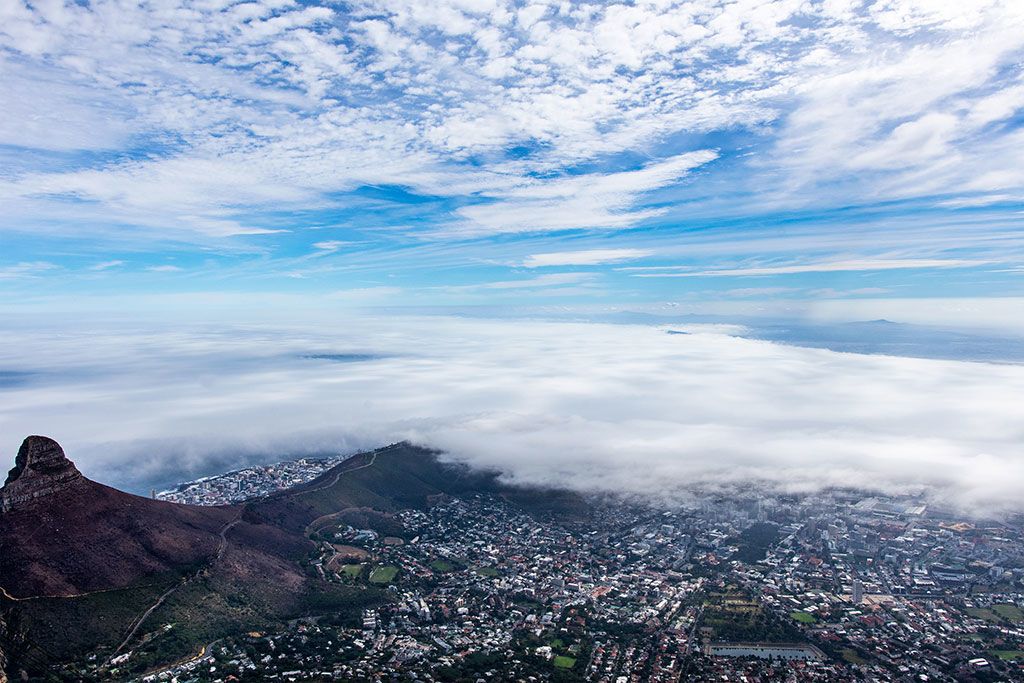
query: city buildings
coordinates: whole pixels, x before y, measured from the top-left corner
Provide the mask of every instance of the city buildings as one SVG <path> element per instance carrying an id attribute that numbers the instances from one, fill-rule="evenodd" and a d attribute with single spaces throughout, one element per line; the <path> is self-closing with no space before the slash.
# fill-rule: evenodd
<path id="1" fill-rule="evenodd" d="M 504 500 L 486 495 L 444 499 L 426 510 L 405 510 L 387 517 L 388 529 L 357 528 L 341 522 L 316 529 L 311 569 L 329 580 L 381 594 L 381 604 L 358 615 L 330 615 L 297 623 L 285 631 L 242 635 L 217 642 L 200 658 L 145 676 L 146 681 L 311 680 L 386 681 L 590 680 L 611 683 L 698 680 L 753 681 L 925 681 L 1024 680 L 1024 541 L 1019 520 L 980 521 L 925 507 L 923 500 L 875 498 L 849 490 L 810 496 L 766 497 L 750 501 L 720 497 L 689 507 L 662 509 L 604 501 L 582 517 L 531 515 Z M 208 505 L 259 494 L 314 477 L 325 466 L 319 461 L 301 461 L 237 472 L 187 485 L 170 495 Z"/>

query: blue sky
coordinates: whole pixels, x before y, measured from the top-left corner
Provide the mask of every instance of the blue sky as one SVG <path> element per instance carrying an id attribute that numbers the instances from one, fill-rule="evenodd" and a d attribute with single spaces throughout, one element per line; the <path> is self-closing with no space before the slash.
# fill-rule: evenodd
<path id="1" fill-rule="evenodd" d="M 598 3 L 445 0 L 437 2 L 160 1 L 133 8 L 109 1 L 30 3 L 15 0 L 0 7 L 0 305 L 98 305 L 131 297 L 261 297 L 273 308 L 304 297 L 357 307 L 442 306 L 682 307 L 712 312 L 797 310 L 822 301 L 847 302 L 848 317 L 912 314 L 921 299 L 982 302 L 989 322 L 1007 317 L 1001 302 L 1024 298 L 1024 4 L 1010 1 L 870 0 Z M 955 323 L 960 309 L 949 303 L 933 320 Z"/>

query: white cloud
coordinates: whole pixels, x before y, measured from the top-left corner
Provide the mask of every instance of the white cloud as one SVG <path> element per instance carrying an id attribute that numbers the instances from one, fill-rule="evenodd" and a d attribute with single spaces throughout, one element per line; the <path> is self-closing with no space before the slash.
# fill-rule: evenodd
<path id="1" fill-rule="evenodd" d="M 1024 12 L 1018 3 L 984 2 L 977 4 L 934 3 L 923 0 L 895 0 L 870 5 L 869 14 L 889 35 L 875 31 L 830 66 L 811 71 L 795 86 L 796 106 L 786 119 L 771 156 L 755 162 L 759 168 L 775 167 L 779 175 L 762 177 L 763 201 L 770 206 L 819 204 L 825 202 L 862 202 L 864 196 L 891 200 L 1022 188 L 1014 146 L 1019 137 L 1019 127 L 992 125 L 1010 119 L 1024 104 L 1017 62 L 1024 45 Z M 935 64 L 943 64 L 941 75 L 935 71 Z"/>
<path id="2" fill-rule="evenodd" d="M 773 266 L 702 270 L 694 270 L 689 266 L 670 266 L 624 267 L 619 270 L 632 272 L 634 277 L 661 278 L 741 276 L 768 276 L 773 275 L 825 272 L 845 272 L 932 268 L 959 268 L 974 267 L 989 264 L 991 261 L 962 259 L 864 259 L 856 260 Z M 652 271 L 679 271 L 683 272 L 649 272 Z"/>
<path id="3" fill-rule="evenodd" d="M 123 96 L 113 92 L 99 103 L 89 88 L 87 79 L 76 78 L 68 79 L 45 69 L 22 65 L 17 69 L 0 59 L 0 101 L 4 101 L 4 114 L 0 119 L 0 144 L 51 151 L 76 150 L 103 150 L 118 149 L 127 143 L 134 125 L 131 109 Z M 42 102 L 52 106 L 39 107 Z"/>
<path id="4" fill-rule="evenodd" d="M 648 218 L 662 214 L 664 209 L 636 209 L 632 208 L 642 194 L 668 185 L 681 179 L 692 170 L 718 158 L 714 150 L 701 150 L 682 154 L 637 170 L 614 173 L 594 173 L 543 181 L 532 180 L 504 190 L 496 202 L 467 206 L 457 212 L 469 222 L 456 230 L 462 234 L 538 232 L 577 229 L 628 227 Z"/>
<path id="5" fill-rule="evenodd" d="M 972 196 L 938 202 L 938 206 L 953 208 L 969 208 L 986 206 L 997 203 L 1008 202 L 1017 202 L 1024 201 L 1024 195 L 1018 196 L 1007 194 L 984 194 L 986 195 Z"/>
<path id="6" fill-rule="evenodd" d="M 737 288 L 724 291 L 722 294 L 729 297 L 743 298 L 754 297 L 772 297 L 781 294 L 787 294 L 800 291 L 798 288 L 784 287 L 754 287 L 752 288 Z"/>
<path id="7" fill-rule="evenodd" d="M 58 269 L 58 265 L 45 261 L 36 261 L 32 262 L 20 262 L 12 265 L 4 266 L 0 266 L 0 280 L 12 280 L 36 277 L 42 273 Z"/>
<path id="8" fill-rule="evenodd" d="M 886 294 L 892 291 L 891 289 L 879 287 L 863 287 L 858 288 L 838 290 L 833 288 L 825 288 L 810 290 L 809 294 L 817 299 L 835 299 L 844 298 L 852 296 L 857 297 L 872 295 Z"/>
<path id="9" fill-rule="evenodd" d="M 654 254 L 651 250 L 628 248 L 619 249 L 598 249 L 532 254 L 522 261 L 522 266 L 530 268 L 577 265 L 598 265 L 638 259 Z"/>
<path id="10" fill-rule="evenodd" d="M 177 266 L 168 264 L 163 265 L 151 266 L 145 269 L 151 272 L 164 273 L 179 272 L 183 269 Z"/>
<path id="11" fill-rule="evenodd" d="M 908 32 L 918 31 L 926 27 L 937 27 L 947 30 L 961 30 L 975 28 L 984 23 L 986 12 L 999 7 L 1002 3 L 998 0 L 977 0 L 969 4 L 951 3 L 932 0 L 882 0 L 871 5 L 870 13 L 882 27 L 893 31 Z"/>
<path id="12" fill-rule="evenodd" d="M 325 252 L 334 252 L 343 247 L 352 244 L 352 242 L 339 240 L 328 240 L 314 243 L 312 246 L 316 249 Z"/>
<path id="13" fill-rule="evenodd" d="M 451 286 L 446 286 L 439 288 L 448 292 L 470 292 L 480 290 L 518 290 L 557 287 L 580 284 L 592 280 L 594 276 L 589 273 L 550 273 L 527 278 L 487 282 L 469 285 Z"/>
<path id="14" fill-rule="evenodd" d="M 9 329 L 0 333 L 0 366 L 44 373 L 47 380 L 5 389 L 0 418 L 3 451 L 12 457 L 22 436 L 38 432 L 59 438 L 88 475 L 146 485 L 148 481 L 203 471 L 218 457 L 217 467 L 238 464 L 225 453 L 258 453 L 264 460 L 318 447 L 346 449 L 406 438 L 450 450 L 455 458 L 504 470 L 512 480 L 669 498 L 755 480 L 784 491 L 855 485 L 899 491 L 920 487 L 972 510 L 1020 509 L 1024 470 L 1019 447 L 1024 437 L 1024 367 L 860 355 L 777 345 L 722 335 L 691 326 L 689 335 L 669 335 L 657 328 L 612 325 L 407 318 L 331 320 L 321 315 L 316 325 L 191 328 L 182 325 L 141 333 L 80 327 L 73 336 Z M 371 354 L 377 359 L 358 364 L 306 359 L 312 353 Z"/>
<path id="15" fill-rule="evenodd" d="M 327 295 L 327 300 L 349 303 L 363 304 L 387 302 L 392 302 L 405 292 L 400 287 L 378 286 L 333 291 Z"/>
<path id="16" fill-rule="evenodd" d="M 105 270 L 123 265 L 126 263 L 122 260 L 111 260 L 98 263 L 90 267 L 90 270 L 99 271 Z"/>
<path id="17" fill-rule="evenodd" d="M 685 211 L 737 213 L 799 205 L 841 205 L 936 195 L 1021 197 L 1024 183 L 1017 153 L 1024 138 L 1014 118 L 1024 104 L 1018 64 L 1024 44 L 1024 11 L 1017 2 L 942 3 L 925 0 L 702 2 L 528 4 L 514 1 L 407 3 L 360 0 L 344 5 L 279 3 L 122 5 L 111 0 L 82 3 L 30 3 L 14 0 L 0 8 L 0 100 L 12 101 L 0 123 L 0 142 L 25 148 L 18 168 L 0 168 L 1 230 L 64 232 L 83 236 L 131 230 L 148 238 L 199 242 L 274 232 L 261 221 L 282 211 L 334 208 L 354 201 L 346 194 L 362 185 L 400 185 L 414 192 L 464 200 L 434 237 L 632 227 L 663 215 L 667 202 L 649 205 L 647 194 L 694 181 L 689 171 L 710 162 L 709 132 L 731 162 L 708 167 L 708 175 L 739 167 L 739 182 L 695 192 Z"/>

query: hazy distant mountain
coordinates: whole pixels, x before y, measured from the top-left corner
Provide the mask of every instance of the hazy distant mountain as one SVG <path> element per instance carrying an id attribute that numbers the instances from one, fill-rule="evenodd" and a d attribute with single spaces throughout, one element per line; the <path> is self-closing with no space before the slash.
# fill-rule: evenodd
<path id="1" fill-rule="evenodd" d="M 843 352 L 982 362 L 1024 363 L 1024 338 L 993 334 L 988 335 L 936 327 L 898 323 L 886 320 L 873 320 L 838 324 L 822 324 L 774 322 L 751 326 L 742 336 L 805 347 L 822 348 Z"/>

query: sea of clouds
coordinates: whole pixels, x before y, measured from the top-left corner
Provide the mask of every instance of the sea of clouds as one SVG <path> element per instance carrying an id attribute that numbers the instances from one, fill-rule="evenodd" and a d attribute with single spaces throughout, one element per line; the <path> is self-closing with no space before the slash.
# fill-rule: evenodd
<path id="1" fill-rule="evenodd" d="M 984 514 L 1024 508 L 1024 366 L 844 353 L 739 337 L 729 326 L 681 326 L 625 325 L 561 322 L 480 320 L 446 317 L 356 318 L 329 324 L 272 326 L 204 323 L 171 327 L 108 325 L 8 329 L 0 334 L 0 449 L 11 462 L 22 437 L 35 432 L 55 437 L 88 476 L 140 492 L 254 462 L 268 462 L 306 453 L 347 452 L 404 439 L 448 451 L 450 458 L 501 471 L 511 482 L 640 495 L 656 501 L 682 500 L 697 492 L 741 489 L 752 483 L 777 491 L 812 491 L 834 486 L 859 486 L 891 492 L 924 491 L 942 501 Z"/>

